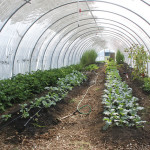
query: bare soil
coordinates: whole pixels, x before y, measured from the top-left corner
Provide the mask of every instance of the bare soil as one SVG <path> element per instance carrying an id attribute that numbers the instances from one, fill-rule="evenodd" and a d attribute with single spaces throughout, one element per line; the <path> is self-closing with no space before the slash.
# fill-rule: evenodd
<path id="1" fill-rule="evenodd" d="M 0 132 L 0 150 L 122 150 L 150 150 L 150 123 L 149 125 L 150 117 L 150 96 L 143 92 L 138 82 L 139 81 L 131 81 L 130 78 L 131 76 L 129 71 L 124 67 L 120 68 L 120 74 L 125 81 L 133 88 L 133 95 L 139 98 L 140 105 L 145 107 L 144 111 L 140 113 L 142 119 L 148 121 L 144 129 L 138 128 L 114 127 L 110 128 L 106 131 L 101 130 L 104 125 L 103 117 L 103 105 L 101 104 L 104 87 L 105 79 L 105 69 L 104 65 L 100 65 L 100 69 L 97 70 L 98 75 L 95 72 L 87 73 L 89 79 L 79 87 L 75 87 L 68 95 L 65 99 L 57 104 L 57 106 L 46 109 L 41 110 L 39 114 L 38 119 L 34 118 L 25 128 L 23 126 L 27 120 L 19 119 L 4 128 Z M 75 112 L 78 104 L 85 94 L 88 88 L 88 92 L 80 106 L 81 107 L 84 105 L 89 105 L 92 110 L 90 114 L 86 115 Z M 85 107 L 85 108 L 81 110 L 85 113 L 89 111 L 89 107 Z M 129 75 L 129 79 L 126 78 L 124 73 L 126 71 Z M 37 110 L 39 109 L 33 111 L 33 115 Z"/>

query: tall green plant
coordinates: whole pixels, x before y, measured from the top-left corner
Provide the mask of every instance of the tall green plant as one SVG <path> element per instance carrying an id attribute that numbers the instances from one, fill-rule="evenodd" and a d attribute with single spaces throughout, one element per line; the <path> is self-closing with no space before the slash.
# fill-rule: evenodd
<path id="1" fill-rule="evenodd" d="M 125 52 L 128 52 L 128 58 L 132 59 L 134 64 L 134 71 L 132 73 L 134 77 L 133 79 L 137 79 L 135 78 L 139 79 L 142 75 L 143 76 L 147 75 L 147 68 L 146 66 L 149 60 L 150 60 L 150 56 L 148 56 L 148 55 L 144 49 L 144 46 L 140 46 L 136 44 L 137 45 L 131 45 L 133 46 L 128 49 L 125 49 Z"/>
<path id="2" fill-rule="evenodd" d="M 116 60 L 117 64 L 123 64 L 124 62 L 124 55 L 119 51 L 121 50 L 118 50 L 116 56 Z"/>
<path id="3" fill-rule="evenodd" d="M 89 50 L 85 52 L 84 52 L 80 60 L 80 64 L 84 66 L 88 66 L 87 65 L 95 63 L 95 61 L 97 57 L 97 52 L 96 54 L 95 50 Z"/>

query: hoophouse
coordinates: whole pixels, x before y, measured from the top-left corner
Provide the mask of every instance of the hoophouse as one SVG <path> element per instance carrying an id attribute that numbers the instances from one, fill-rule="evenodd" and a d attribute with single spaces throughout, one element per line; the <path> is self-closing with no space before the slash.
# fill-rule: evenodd
<path id="1" fill-rule="evenodd" d="M 0 149 L 3 150 L 104 150 L 150 150 L 150 49 L 150 0 L 0 0 Z"/>
<path id="2" fill-rule="evenodd" d="M 9 78 L 19 73 L 23 73 L 39 70 L 47 70 L 53 68 L 59 68 L 61 67 L 79 63 L 83 53 L 89 49 L 94 49 L 98 52 L 107 48 L 115 51 L 119 49 L 124 53 L 126 62 L 130 64 L 132 60 L 128 59 L 127 55 L 124 51 L 125 48 L 129 48 L 134 44 L 142 45 L 149 56 L 150 42 L 150 20 L 149 16 L 150 12 L 150 2 L 147 0 L 126 0 L 122 1 L 118 0 L 48 0 L 0 0 L 0 79 Z M 147 64 L 147 70 L 150 70 L 150 64 Z"/>

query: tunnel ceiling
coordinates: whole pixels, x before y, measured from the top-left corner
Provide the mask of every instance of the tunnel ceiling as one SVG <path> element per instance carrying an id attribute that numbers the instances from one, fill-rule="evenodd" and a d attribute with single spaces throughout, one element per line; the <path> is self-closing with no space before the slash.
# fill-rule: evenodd
<path id="1" fill-rule="evenodd" d="M 108 48 L 114 50 L 120 49 L 122 51 L 134 44 L 144 45 L 146 51 L 149 53 L 150 45 L 150 20 L 149 16 L 150 12 L 150 2 L 147 0 L 123 0 L 125 1 L 117 0 L 0 0 L 0 64 L 1 79 L 11 77 L 16 74 L 34 71 L 41 69 L 43 70 L 65 66 L 78 63 L 83 53 L 87 50 L 93 48 L 97 51 Z"/>

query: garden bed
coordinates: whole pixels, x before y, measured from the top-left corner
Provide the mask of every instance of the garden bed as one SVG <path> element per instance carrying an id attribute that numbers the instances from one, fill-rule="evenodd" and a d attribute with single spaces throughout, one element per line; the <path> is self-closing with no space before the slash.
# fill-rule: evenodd
<path id="1" fill-rule="evenodd" d="M 130 68 L 129 67 L 125 62 L 122 67 L 118 68 L 119 70 L 120 75 L 122 78 L 122 80 L 126 82 L 129 86 L 130 87 L 132 88 L 133 96 L 135 96 L 139 98 L 139 104 L 145 108 L 145 109 L 142 113 L 142 115 L 141 113 L 143 119 L 147 121 L 147 125 L 146 123 L 145 126 L 144 130 L 149 131 L 150 131 L 150 94 L 149 94 L 142 89 L 143 83 L 142 81 L 135 79 L 136 80 L 132 80 L 132 69 Z M 124 73 L 127 73 L 128 75 L 128 79 L 126 76 Z"/>
<path id="2" fill-rule="evenodd" d="M 77 113 L 65 119 L 59 120 L 61 118 L 68 115 L 73 113 L 76 109 L 77 105 L 84 95 L 86 91 L 93 83 L 96 78 L 96 74 L 94 72 L 88 73 L 89 79 L 80 86 L 75 87 L 72 91 L 70 91 L 65 99 L 61 101 L 55 106 L 48 109 L 44 109 L 38 114 L 40 115 L 37 123 L 35 124 L 31 121 L 25 129 L 21 131 L 17 130 L 19 129 L 16 125 L 20 125 L 23 123 L 19 120 L 15 123 L 14 123 L 0 131 L 0 149 L 5 150 L 29 150 L 33 149 L 44 150 L 75 150 L 79 149 L 88 150 L 114 150 L 120 149 L 124 150 L 128 149 L 137 150 L 146 150 L 150 149 L 150 127 L 149 123 L 146 123 L 144 128 L 126 127 L 115 127 L 109 128 L 105 131 L 102 129 L 105 124 L 103 120 L 104 115 L 103 114 L 102 96 L 103 94 L 105 80 L 104 67 L 105 66 L 101 65 L 97 72 L 98 72 L 98 77 L 96 85 L 92 87 L 89 91 L 85 100 L 82 105 L 88 104 L 92 107 L 92 112 L 88 115 L 84 115 Z M 146 108 L 145 112 L 141 112 L 142 119 L 149 122 L 150 116 L 149 117 L 150 112 L 148 108 L 150 105 L 150 100 L 149 96 L 144 93 L 141 88 L 137 86 L 135 82 L 130 81 L 130 73 L 128 79 L 125 78 L 124 69 L 120 68 L 120 74 L 122 77 L 129 85 L 132 88 L 134 96 L 139 98 L 139 104 L 145 108 Z"/>

